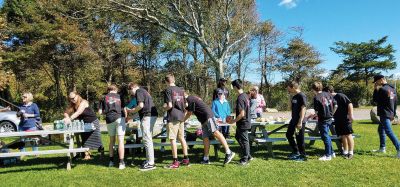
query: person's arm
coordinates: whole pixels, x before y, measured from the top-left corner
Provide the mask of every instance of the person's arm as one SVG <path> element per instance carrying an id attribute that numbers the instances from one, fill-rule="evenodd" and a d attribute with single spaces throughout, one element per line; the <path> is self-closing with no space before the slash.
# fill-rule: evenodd
<path id="1" fill-rule="evenodd" d="M 297 125 L 297 128 L 301 129 L 302 127 L 302 123 L 304 119 L 306 112 L 306 107 L 304 104 L 301 108 L 300 113 L 300 118 Z"/>
<path id="2" fill-rule="evenodd" d="M 226 121 L 228 122 L 226 123 L 233 124 L 237 122 L 243 118 L 243 116 L 244 118 L 246 114 L 245 110 L 241 109 L 239 115 L 233 120 L 228 121 L 230 122 Z"/>
<path id="3" fill-rule="evenodd" d="M 353 113 L 353 105 L 354 104 L 350 103 L 348 105 L 348 114 L 350 122 L 353 122 L 354 118 Z"/>
<path id="4" fill-rule="evenodd" d="M 183 121 L 185 122 L 188 118 L 189 119 L 192 114 L 192 112 L 191 111 L 187 111 L 186 113 Z"/>
<path id="5" fill-rule="evenodd" d="M 216 102 L 214 101 L 213 100 L 211 108 L 215 117 L 217 118 L 221 118 L 220 117 L 217 110 Z"/>
<path id="6" fill-rule="evenodd" d="M 264 99 L 263 95 L 259 94 L 259 95 L 261 98 L 260 106 L 258 107 L 265 107 L 266 105 L 265 99 Z"/>
<path id="7" fill-rule="evenodd" d="M 337 101 L 332 97 L 332 103 L 333 101 L 332 105 L 333 103 L 333 109 L 332 113 L 333 115 L 336 111 L 338 107 Z"/>
<path id="8" fill-rule="evenodd" d="M 33 118 L 40 117 L 40 113 L 39 109 L 37 105 L 33 103 L 31 106 L 33 111 L 33 113 L 29 114 L 30 113 L 25 113 L 23 114 L 25 118 Z"/>
<path id="9" fill-rule="evenodd" d="M 75 112 L 71 115 L 70 116 L 66 113 L 64 113 L 64 116 L 66 116 L 67 120 L 70 122 L 77 118 L 78 116 L 82 114 L 86 107 L 87 108 L 89 105 L 87 101 L 83 101 L 85 102 L 82 102 L 76 111 L 77 112 Z"/>
<path id="10" fill-rule="evenodd" d="M 129 113 L 135 113 L 139 111 L 144 107 L 144 103 L 143 102 L 139 102 L 139 103 L 136 107 L 131 110 L 128 110 Z"/>

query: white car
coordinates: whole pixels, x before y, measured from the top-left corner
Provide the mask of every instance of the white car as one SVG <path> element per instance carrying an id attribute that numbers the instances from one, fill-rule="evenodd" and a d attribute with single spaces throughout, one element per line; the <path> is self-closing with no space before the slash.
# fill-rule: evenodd
<path id="1" fill-rule="evenodd" d="M 13 132 L 18 131 L 18 125 L 20 122 L 20 118 L 16 116 L 17 112 L 15 111 L 2 111 L 4 112 L 0 112 L 0 133 L 7 132 Z M 0 106 L 0 110 L 1 109 L 5 107 Z"/>

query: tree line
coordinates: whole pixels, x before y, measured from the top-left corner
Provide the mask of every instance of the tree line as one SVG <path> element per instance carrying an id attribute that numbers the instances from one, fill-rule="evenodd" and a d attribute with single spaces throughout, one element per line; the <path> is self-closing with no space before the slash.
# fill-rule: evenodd
<path id="1" fill-rule="evenodd" d="M 292 80 L 298 81 L 305 91 L 311 90 L 307 87 L 312 81 L 321 80 L 338 88 L 347 94 L 358 105 L 370 104 L 369 93 L 372 89 L 368 84 L 372 76 L 379 72 L 396 68 L 393 45 L 386 43 L 387 37 L 360 43 L 338 41 L 330 48 L 343 58 L 343 62 L 333 72 L 327 72 L 319 66 L 324 61 L 322 55 L 303 38 L 303 28 L 293 27 L 285 31 L 278 29 L 271 20 L 261 21 L 257 15 L 256 2 L 252 0 L 111 0 L 64 1 L 60 0 L 5 0 L 0 14 L 0 38 L 2 42 L 0 47 L 0 96 L 14 102 L 20 102 L 19 94 L 23 91 L 28 90 L 35 94 L 35 100 L 43 111 L 45 119 L 57 118 L 66 104 L 66 96 L 69 90 L 76 90 L 85 98 L 95 104 L 100 98 L 108 84 L 117 83 L 122 89 L 129 82 L 134 81 L 147 88 L 155 99 L 156 105 L 161 106 L 164 86 L 163 77 L 168 73 L 174 73 L 178 85 L 210 102 L 212 91 L 220 77 L 231 79 L 240 78 L 248 81 L 250 74 L 258 76 L 259 82 L 252 83 L 260 86 L 260 91 L 266 98 L 268 107 L 286 110 L 288 105 L 288 96 L 284 82 Z M 273 83 L 275 72 L 281 72 L 283 78 L 281 82 Z"/>

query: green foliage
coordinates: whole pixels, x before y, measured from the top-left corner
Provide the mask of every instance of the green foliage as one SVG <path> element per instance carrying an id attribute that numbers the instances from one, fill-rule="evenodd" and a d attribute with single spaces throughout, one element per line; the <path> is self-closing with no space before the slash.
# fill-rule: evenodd
<path id="1" fill-rule="evenodd" d="M 394 50 L 392 45 L 390 44 L 383 46 L 387 40 L 387 35 L 377 40 L 371 40 L 367 42 L 356 43 L 339 41 L 340 42 L 335 42 L 335 46 L 330 49 L 343 57 L 343 63 L 338 66 L 338 71 L 346 72 L 348 79 L 357 81 L 360 80 L 364 80 L 366 88 L 368 85 L 368 80 L 380 71 L 383 70 L 385 71 L 397 68 L 396 67 L 396 63 L 394 60 Z"/>

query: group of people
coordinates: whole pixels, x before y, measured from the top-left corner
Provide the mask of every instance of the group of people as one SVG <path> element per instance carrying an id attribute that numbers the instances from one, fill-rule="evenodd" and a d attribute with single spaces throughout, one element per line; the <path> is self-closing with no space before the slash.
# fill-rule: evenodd
<path id="1" fill-rule="evenodd" d="M 235 116 L 231 116 L 231 108 L 228 101 L 229 91 L 226 87 L 227 79 L 219 79 L 218 88 L 214 90 L 212 106 L 208 106 L 202 99 L 175 85 L 175 77 L 170 74 L 165 77 L 164 103 L 163 108 L 167 114 L 167 136 L 171 144 L 172 162 L 165 168 L 174 169 L 189 165 L 188 148 L 184 135 L 184 123 L 191 115 L 195 115 L 202 125 L 202 136 L 204 144 L 204 155 L 201 164 L 210 164 L 209 155 L 210 137 L 215 137 L 224 148 L 225 152 L 224 164 L 229 164 L 236 154 L 229 147 L 226 140 L 229 136 L 229 124 L 236 124 L 235 137 L 239 144 L 241 152 L 239 165 L 247 165 L 253 158 L 250 153 L 249 135 L 252 119 L 262 116 L 265 101 L 261 94 L 258 94 L 258 87 L 252 87 L 249 92 L 244 92 L 243 83 L 240 79 L 232 80 L 231 85 L 238 95 L 236 99 Z M 353 118 L 353 106 L 349 98 L 345 94 L 335 92 L 332 86 L 323 87 L 322 82 L 314 82 L 311 86 L 314 94 L 313 103 L 315 114 L 306 117 L 307 97 L 301 90 L 298 82 L 290 82 L 287 86 L 287 90 L 291 95 L 291 119 L 286 134 L 287 139 L 292 149 L 289 159 L 297 161 L 303 161 L 307 160 L 304 141 L 305 123 L 310 118 L 318 118 L 317 126 L 324 144 L 325 153 L 319 160 L 328 161 L 335 157 L 329 132 L 333 130 L 341 139 L 343 154 L 346 159 L 352 159 L 354 155 L 354 145 L 352 124 Z M 125 169 L 124 154 L 124 139 L 126 128 L 126 123 L 130 120 L 129 113 L 139 113 L 140 125 L 143 135 L 143 142 L 146 152 L 146 160 L 140 167 L 141 172 L 156 169 L 154 154 L 153 141 L 153 130 L 157 119 L 158 113 L 151 96 L 147 90 L 134 83 L 129 83 L 128 90 L 133 99 L 126 106 L 122 105 L 121 98 L 115 85 L 108 86 L 108 92 L 103 98 L 98 112 L 105 115 L 110 142 L 109 147 L 109 167 L 114 166 L 114 146 L 117 137 L 118 143 L 119 169 Z M 396 114 L 397 95 L 395 89 L 388 84 L 384 76 L 378 74 L 374 79 L 375 88 L 373 98 L 377 105 L 380 122 L 378 129 L 380 140 L 380 147 L 377 152 L 386 152 L 385 139 L 386 133 L 397 149 L 397 157 L 400 158 L 400 147 L 399 142 L 391 128 L 391 122 Z M 95 112 L 89 106 L 89 102 L 81 97 L 76 91 L 69 93 L 68 97 L 69 105 L 64 114 L 64 122 L 69 123 L 75 119 L 82 120 L 86 123 L 94 123 L 95 131 L 82 133 L 82 146 L 100 151 L 104 151 L 100 130 L 100 124 Z M 40 119 L 39 107 L 32 102 L 33 98 L 32 94 L 28 92 L 22 95 L 23 104 L 20 108 L 23 117 L 19 129 L 23 131 L 30 131 L 37 130 L 37 124 Z M 176 139 L 182 144 L 183 159 L 179 162 Z M 87 152 L 84 159 L 90 159 L 91 155 Z M 33 150 L 38 150 L 36 145 Z"/>

